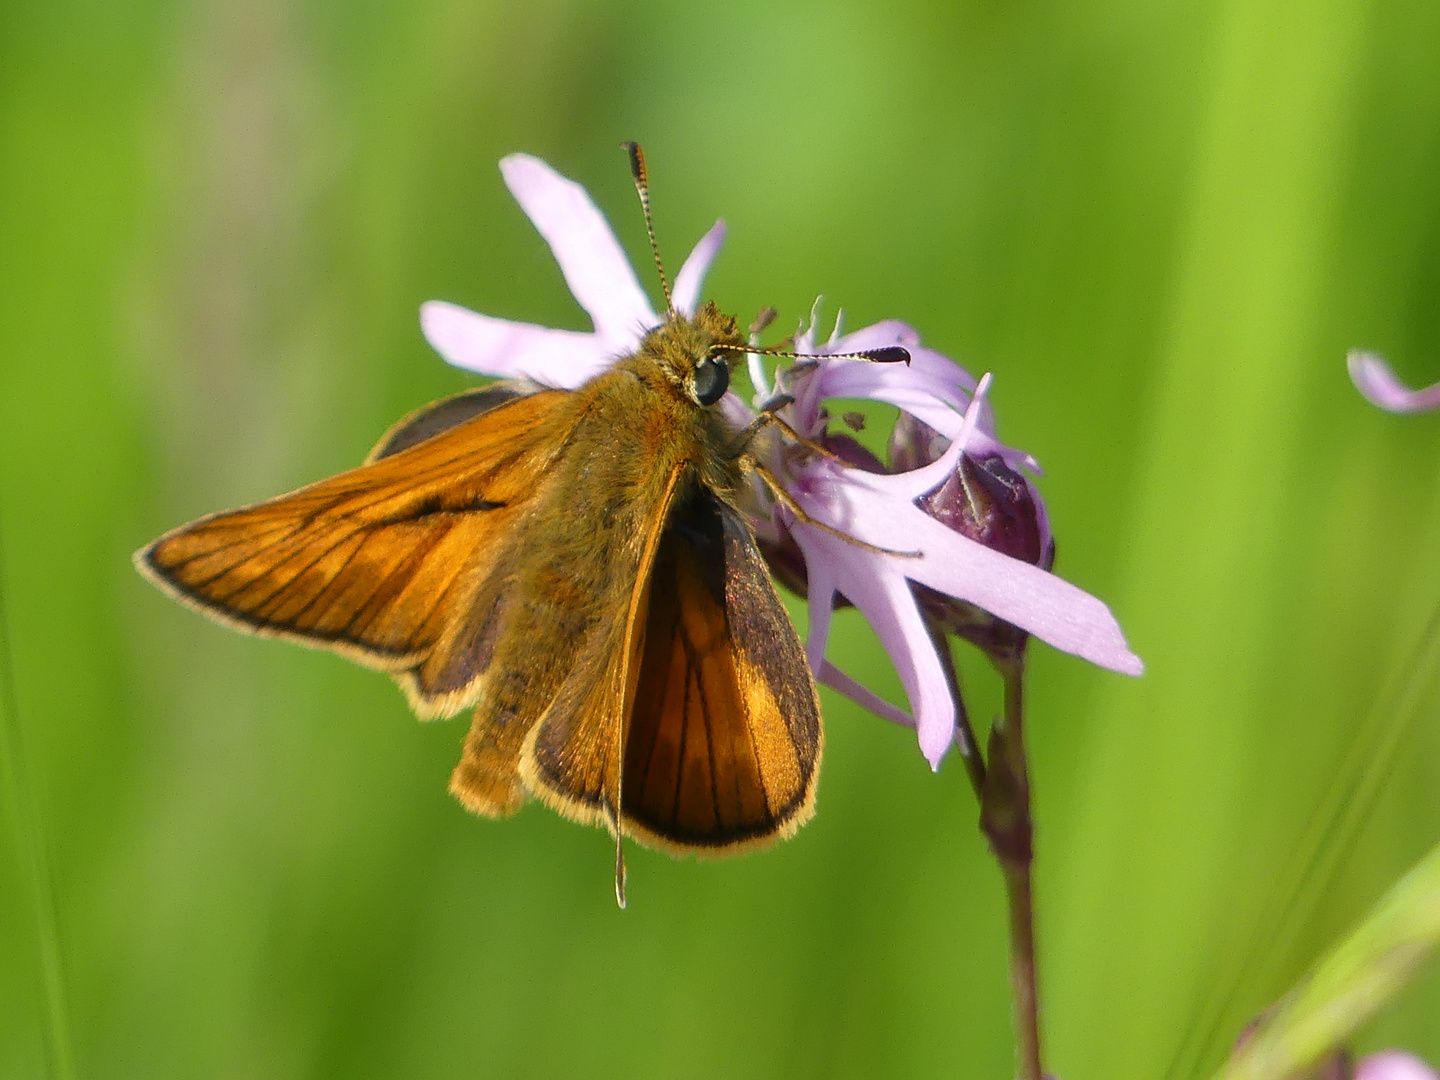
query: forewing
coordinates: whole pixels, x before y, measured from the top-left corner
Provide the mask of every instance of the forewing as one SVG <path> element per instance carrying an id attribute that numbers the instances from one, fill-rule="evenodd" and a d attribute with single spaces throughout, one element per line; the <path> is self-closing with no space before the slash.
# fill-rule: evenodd
<path id="1" fill-rule="evenodd" d="M 667 533 L 665 523 L 686 465 L 672 471 L 656 506 L 646 508 L 649 527 L 640 538 L 631 564 L 611 568 L 620 580 L 607 592 L 616 598 L 615 610 L 604 613 L 575 660 L 573 670 L 536 724 L 521 756 L 520 773 L 534 794 L 572 820 L 617 827 L 623 753 L 622 733 L 638 681 L 652 568 Z"/>
<path id="2" fill-rule="evenodd" d="M 811 816 L 822 744 L 818 699 L 803 647 L 774 589 L 750 530 L 736 510 L 704 491 L 679 511 L 660 543 L 652 574 L 639 670 L 625 745 L 622 809 L 627 831 L 641 841 L 674 852 L 720 853 L 762 846 L 791 834 Z"/>
<path id="3" fill-rule="evenodd" d="M 435 435 L 361 467 L 272 500 L 207 517 L 166 534 L 135 556 L 140 569 L 173 595 L 217 619 L 238 628 L 331 649 L 398 676 L 421 714 L 451 713 L 465 706 L 483 672 L 490 629 L 505 599 L 495 571 L 526 502 L 532 498 L 557 447 L 563 445 L 563 391 L 546 391 L 505 401 Z"/>
<path id="4" fill-rule="evenodd" d="M 803 648 L 772 584 L 749 529 L 735 510 L 702 489 L 672 511 L 631 592 L 633 618 L 617 617 L 594 635 L 564 687 L 533 733 L 521 771 L 534 791 L 570 818 L 616 826 L 646 845 L 677 853 L 716 854 L 762 846 L 792 833 L 811 815 L 822 742 L 817 695 Z M 613 810 L 617 786 L 623 792 L 618 815 Z"/>

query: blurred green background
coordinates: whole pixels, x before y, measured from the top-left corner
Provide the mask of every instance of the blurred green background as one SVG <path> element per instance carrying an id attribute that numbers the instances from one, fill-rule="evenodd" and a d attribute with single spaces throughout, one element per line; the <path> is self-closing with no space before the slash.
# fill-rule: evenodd
<path id="1" fill-rule="evenodd" d="M 774 303 L 787 327 L 822 291 L 856 326 L 901 317 L 993 385 L 1002 434 L 1043 461 L 1063 575 L 1110 602 L 1149 671 L 1133 682 L 1038 646 L 1031 674 L 1041 945 L 1050 1067 L 1066 1080 L 1194 1077 L 1214 1067 L 1237 1032 L 1440 835 L 1440 702 L 1434 662 L 1413 657 L 1440 593 L 1440 418 L 1381 415 L 1349 387 L 1342 359 L 1355 344 L 1383 350 L 1413 383 L 1440 379 L 1440 5 L 1397 0 L 643 4 L 241 0 L 0 4 L 0 536 L 17 705 L 0 836 L 0 1075 L 113 1077 L 1012 1076 L 1002 894 L 958 760 L 931 776 L 911 736 L 826 693 L 827 750 L 817 818 L 790 843 L 738 862 L 692 863 L 632 850 L 630 911 L 613 907 L 610 842 L 534 806 L 504 824 L 469 818 L 444 791 L 465 722 L 417 724 L 389 680 L 328 656 L 226 632 L 169 602 L 131 571 L 130 552 L 167 527 L 350 467 L 398 415 L 474 381 L 438 361 L 417 332 L 417 305 L 441 297 L 493 314 L 584 328 L 546 249 L 505 191 L 494 164 L 507 151 L 532 151 L 588 186 L 650 278 L 620 139 L 639 138 L 649 153 L 660 237 L 674 265 L 719 214 L 732 232 L 706 293 L 743 318 Z M 1440 1060 L 1440 978 L 1431 975 L 1365 1036 Z M 831 654 L 897 701 L 899 684 L 851 611 Z M 999 695 L 982 663 L 966 663 L 974 711 L 989 716 Z M 47 1065 L 47 984 L 64 995 Z"/>

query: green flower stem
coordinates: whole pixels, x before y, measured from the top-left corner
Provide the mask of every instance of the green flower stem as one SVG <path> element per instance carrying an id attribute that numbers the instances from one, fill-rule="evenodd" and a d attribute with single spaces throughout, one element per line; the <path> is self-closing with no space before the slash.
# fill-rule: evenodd
<path id="1" fill-rule="evenodd" d="M 1039 995 L 1036 958 L 1032 880 L 1033 830 L 1023 724 L 1024 646 L 1007 659 L 996 661 L 1004 682 L 1004 712 L 992 726 L 981 810 L 981 826 L 1000 865 L 1007 892 L 1011 946 L 1010 964 L 1016 1044 L 1021 1080 L 1041 1080 L 1043 1073 L 1039 1024 Z"/>

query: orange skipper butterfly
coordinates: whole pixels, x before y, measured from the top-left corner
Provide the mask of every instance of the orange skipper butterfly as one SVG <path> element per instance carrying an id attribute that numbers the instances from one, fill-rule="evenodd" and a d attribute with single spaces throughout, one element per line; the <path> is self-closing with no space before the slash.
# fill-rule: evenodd
<path id="1" fill-rule="evenodd" d="M 742 432 L 717 409 L 738 356 L 750 350 L 733 319 L 707 302 L 691 318 L 675 311 L 654 240 L 642 152 L 626 143 L 669 310 L 636 350 L 572 392 L 510 380 L 423 407 L 387 432 L 360 467 L 261 503 L 208 516 L 167 533 L 136 554 L 138 570 L 173 597 L 229 627 L 327 649 L 394 676 L 422 719 L 473 710 L 473 720 L 449 788 L 468 809 L 485 816 L 509 816 L 533 795 L 574 821 L 603 825 L 617 838 L 617 897 L 624 906 L 622 837 L 675 854 L 719 854 L 759 848 L 790 835 L 812 815 L 822 743 L 818 697 L 804 649 L 782 605 L 741 507 L 754 474 L 796 510 L 750 447 L 760 428 L 784 424 L 769 410 Z M 894 361 L 903 350 L 889 349 L 861 356 Z"/>

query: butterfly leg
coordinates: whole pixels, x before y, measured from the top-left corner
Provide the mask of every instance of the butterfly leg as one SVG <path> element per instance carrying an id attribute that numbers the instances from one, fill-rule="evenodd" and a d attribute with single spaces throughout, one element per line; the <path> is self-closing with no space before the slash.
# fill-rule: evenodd
<path id="1" fill-rule="evenodd" d="M 861 540 L 809 515 L 788 492 L 770 470 L 752 456 L 744 453 L 736 459 L 742 470 L 757 476 L 780 503 L 786 507 L 799 521 L 827 532 L 846 542 L 875 553 L 917 559 L 923 553 L 916 551 L 899 551 L 880 547 Z"/>
<path id="2" fill-rule="evenodd" d="M 802 435 L 778 415 L 777 410 L 794 402 L 793 396 L 782 394 L 765 403 L 756 419 L 743 429 L 737 439 L 737 448 L 733 456 L 742 457 L 753 438 L 767 426 L 776 426 L 792 441 L 819 455 L 842 465 L 848 464 L 842 458 L 821 444 Z"/>

